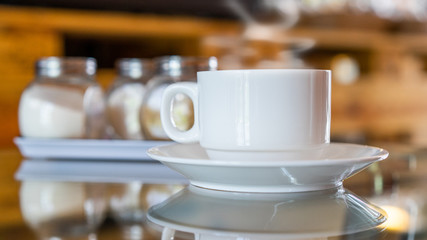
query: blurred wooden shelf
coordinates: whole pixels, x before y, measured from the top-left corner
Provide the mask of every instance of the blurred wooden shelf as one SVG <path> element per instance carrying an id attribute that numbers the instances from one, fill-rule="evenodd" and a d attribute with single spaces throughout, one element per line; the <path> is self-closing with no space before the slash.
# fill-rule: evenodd
<path id="1" fill-rule="evenodd" d="M 234 34 L 239 30 L 240 26 L 234 22 L 204 19 L 180 16 L 163 16 L 144 14 L 121 13 L 104 11 L 67 10 L 59 9 L 34 8 L 0 6 L 0 26 L 5 26 L 24 29 L 31 31 L 54 31 L 60 33 L 69 33 L 110 36 L 139 36 L 154 35 L 166 37 L 199 37 L 218 33 L 225 34 L 229 33 Z"/>

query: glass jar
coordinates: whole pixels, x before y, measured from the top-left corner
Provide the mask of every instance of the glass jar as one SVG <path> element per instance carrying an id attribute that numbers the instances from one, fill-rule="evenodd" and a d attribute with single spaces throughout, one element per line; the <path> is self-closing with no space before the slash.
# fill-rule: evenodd
<path id="1" fill-rule="evenodd" d="M 66 57 L 65 58 L 55 57 L 48 57 L 37 60 L 36 67 L 36 77 L 23 92 L 20 99 L 18 114 L 19 118 L 19 126 L 20 132 L 22 137 L 47 138 L 102 138 L 104 130 L 104 114 L 105 108 L 104 97 L 102 89 L 95 80 L 96 68 L 96 60 L 92 58 Z"/>
<path id="2" fill-rule="evenodd" d="M 212 57 L 208 58 L 172 56 L 167 56 L 154 59 L 156 70 L 156 74 L 147 83 L 147 90 L 143 100 L 143 104 L 141 110 L 140 118 L 144 136 L 147 140 L 169 140 L 161 125 L 160 114 L 160 106 L 163 92 L 167 86 L 173 83 L 185 81 L 196 82 L 196 74 L 198 70 L 216 70 L 217 66 L 216 58 Z M 192 127 L 194 120 L 194 114 L 193 105 L 190 99 L 184 95 L 177 95 L 174 100 L 172 106 L 172 114 L 174 123 L 178 129 L 186 130 Z"/>
<path id="3" fill-rule="evenodd" d="M 140 125 L 139 114 L 145 91 L 145 84 L 152 75 L 153 71 L 151 61 L 146 59 L 136 59 L 119 59 L 116 64 L 117 74 L 118 75 L 113 82 L 107 93 L 107 118 L 108 116 L 110 135 L 114 138 L 137 140 L 141 140 L 143 137 Z"/>

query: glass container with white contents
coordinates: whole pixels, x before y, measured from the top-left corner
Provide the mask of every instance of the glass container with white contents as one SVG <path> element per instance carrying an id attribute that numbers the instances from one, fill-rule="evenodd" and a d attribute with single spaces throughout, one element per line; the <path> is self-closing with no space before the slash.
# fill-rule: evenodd
<path id="1" fill-rule="evenodd" d="M 144 97 L 140 118 L 144 136 L 147 140 L 169 140 L 161 125 L 160 114 L 160 106 L 163 92 L 167 86 L 173 83 L 184 81 L 196 81 L 196 74 L 198 70 L 216 70 L 217 66 L 217 61 L 215 57 L 204 58 L 192 57 L 166 56 L 154 59 L 156 71 L 156 75 L 148 81 L 146 93 Z M 192 102 L 186 95 L 177 95 L 174 100 L 172 107 L 172 112 L 174 123 L 179 130 L 186 130 L 192 127 L 194 119 L 193 117 L 194 113 Z"/>
<path id="2" fill-rule="evenodd" d="M 119 59 L 116 64 L 116 68 L 118 72 L 118 76 L 114 80 L 112 85 L 107 92 L 107 115 L 109 122 L 109 129 L 113 138 L 136 140 L 140 140 L 143 139 L 139 118 L 139 114 L 145 92 L 145 84 L 152 75 L 153 73 L 153 69 L 151 61 L 147 59 L 139 59 L 134 58 L 130 59 Z"/>
<path id="3" fill-rule="evenodd" d="M 103 90 L 95 80 L 96 68 L 97 67 L 96 60 L 92 58 L 68 57 L 48 57 L 37 60 L 36 67 L 36 77 L 23 92 L 20 99 L 18 114 L 19 116 L 19 127 L 21 136 L 25 137 L 38 138 L 102 138 L 104 133 L 105 116 L 104 118 L 105 107 Z"/>

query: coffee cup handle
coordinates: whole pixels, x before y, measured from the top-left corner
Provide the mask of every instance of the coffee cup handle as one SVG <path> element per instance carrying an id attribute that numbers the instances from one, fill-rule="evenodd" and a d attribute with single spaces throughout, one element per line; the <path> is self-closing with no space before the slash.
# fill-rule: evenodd
<path id="1" fill-rule="evenodd" d="M 173 140 L 177 142 L 184 143 L 193 143 L 199 141 L 199 131 L 198 108 L 198 92 L 197 83 L 188 82 L 184 83 L 176 83 L 171 85 L 166 88 L 163 94 L 161 106 L 161 110 L 160 114 L 162 126 L 167 135 Z M 187 95 L 193 103 L 194 111 L 194 122 L 193 127 L 186 131 L 181 131 L 174 126 L 172 122 L 172 102 L 175 96 L 180 93 Z"/>

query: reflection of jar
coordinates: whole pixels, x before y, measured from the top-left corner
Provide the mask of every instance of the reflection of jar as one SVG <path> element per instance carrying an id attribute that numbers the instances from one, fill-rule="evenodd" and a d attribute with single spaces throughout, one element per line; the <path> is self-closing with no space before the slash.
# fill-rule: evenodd
<path id="1" fill-rule="evenodd" d="M 184 57 L 174 56 L 168 56 L 155 59 L 156 71 L 156 75 L 147 82 L 147 90 L 143 101 L 143 105 L 141 109 L 141 124 L 145 138 L 151 140 L 169 140 L 161 125 L 160 114 L 160 106 L 163 93 L 166 87 L 173 83 L 184 81 L 196 81 L 196 72 L 199 70 L 216 70 L 217 66 L 216 58 L 212 57 L 208 58 Z M 174 100 L 172 107 L 172 117 L 177 128 L 183 130 L 187 130 L 193 125 L 194 117 L 193 104 L 186 95 L 177 95 Z"/>
<path id="2" fill-rule="evenodd" d="M 116 183 L 110 185 L 110 208 L 113 218 L 121 228 L 124 239 L 144 239 L 144 233 L 143 224 L 145 221 L 145 214 L 148 208 L 165 200 L 184 187 L 182 185 L 150 184 L 144 184 L 140 182 L 131 182 L 129 183 Z"/>
<path id="3" fill-rule="evenodd" d="M 141 195 L 142 183 L 138 182 L 132 182 L 128 183 L 116 183 L 110 185 L 110 208 L 112 215 L 113 219 L 117 222 L 121 229 L 123 235 L 123 239 L 130 239 L 135 240 L 144 239 L 144 232 L 142 224 L 145 220 L 145 212 L 142 206 L 142 199 Z"/>
<path id="4" fill-rule="evenodd" d="M 113 136 L 123 139 L 128 139 L 139 140 L 143 138 L 142 135 L 139 118 L 139 114 L 145 90 L 144 83 L 151 77 L 152 71 L 151 63 L 149 60 L 139 59 L 122 59 L 117 62 L 116 66 L 119 76 L 114 81 L 108 92 L 107 99 L 107 109 L 108 119 L 113 131 Z"/>
<path id="5" fill-rule="evenodd" d="M 105 184 L 95 183 L 67 182 L 31 181 L 23 181 L 20 190 L 20 200 L 21 212 L 26 223 L 36 232 L 40 239 L 84 239 L 96 239 L 96 231 L 103 221 L 107 210 L 106 188 Z"/>
<path id="6" fill-rule="evenodd" d="M 145 184 L 141 190 L 141 196 L 143 209 L 148 213 L 148 209 L 158 204 L 160 204 L 168 199 L 176 193 L 183 189 L 186 185 L 174 184 Z M 146 229 L 149 235 L 153 236 L 153 239 L 161 239 L 161 234 L 163 227 L 150 221 L 146 221 L 145 224 Z M 180 237 L 175 239 L 194 239 L 191 237 L 185 237 L 179 234 Z"/>
<path id="7" fill-rule="evenodd" d="M 23 92 L 20 100 L 19 109 L 19 126 L 21 135 L 25 137 L 56 138 L 101 138 L 104 128 L 104 111 L 105 107 L 103 93 L 102 89 L 96 82 L 94 78 L 96 71 L 96 60 L 91 58 L 69 58 L 48 57 L 39 60 L 36 65 L 36 77 L 30 85 Z"/>

